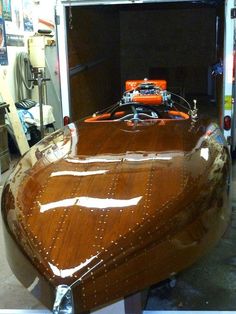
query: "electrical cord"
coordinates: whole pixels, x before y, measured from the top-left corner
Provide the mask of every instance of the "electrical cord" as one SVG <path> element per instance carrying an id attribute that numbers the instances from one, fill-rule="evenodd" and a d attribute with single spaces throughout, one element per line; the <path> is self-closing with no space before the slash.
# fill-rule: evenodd
<path id="1" fill-rule="evenodd" d="M 184 101 L 188 106 L 188 108 L 187 108 L 179 103 L 178 104 L 178 105 L 187 110 L 191 110 L 192 109 L 190 104 L 186 99 L 179 95 L 172 92 L 168 91 L 168 93 Z"/>

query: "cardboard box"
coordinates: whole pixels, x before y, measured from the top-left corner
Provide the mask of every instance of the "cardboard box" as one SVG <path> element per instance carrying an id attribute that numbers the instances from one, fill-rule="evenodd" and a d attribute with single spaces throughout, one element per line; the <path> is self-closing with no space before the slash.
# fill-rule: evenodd
<path id="1" fill-rule="evenodd" d="M 0 153 L 6 150 L 8 150 L 8 142 L 7 133 L 7 129 L 5 125 L 0 125 Z"/>
<path id="2" fill-rule="evenodd" d="M 10 158 L 8 150 L 5 151 L 1 152 L 0 153 L 0 157 L 1 173 L 2 173 L 9 169 L 10 167 Z"/>
<path id="3" fill-rule="evenodd" d="M 5 108 L 0 108 L 0 125 L 4 125 L 5 123 Z"/>
<path id="4" fill-rule="evenodd" d="M 1 167 L 0 168 L 0 172 L 2 173 L 7 170 L 9 169 L 10 165 L 10 158 L 8 148 L 8 144 L 7 129 L 5 125 L 0 125 L 0 163 Z"/>

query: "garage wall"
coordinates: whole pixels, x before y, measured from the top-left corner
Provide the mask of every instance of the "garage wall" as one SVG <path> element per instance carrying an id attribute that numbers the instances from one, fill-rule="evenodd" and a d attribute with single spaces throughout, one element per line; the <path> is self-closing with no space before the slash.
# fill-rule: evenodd
<path id="1" fill-rule="evenodd" d="M 193 8 L 195 9 L 137 10 L 125 10 L 120 12 L 121 40 L 121 76 L 123 83 L 126 79 L 145 78 L 143 77 L 156 78 L 166 78 L 168 81 L 169 88 L 181 89 L 185 85 L 185 93 L 207 93 L 207 87 L 208 67 L 216 61 L 215 50 L 215 8 Z"/>
<path id="2" fill-rule="evenodd" d="M 33 36 L 34 32 L 23 31 L 23 24 L 19 30 L 17 25 L 16 27 L 16 19 L 13 15 L 17 13 L 13 10 L 14 6 L 14 2 L 12 2 L 12 11 L 13 17 L 12 21 L 6 21 L 5 23 L 6 33 L 9 34 L 20 35 L 24 36 L 24 43 L 25 43 L 23 47 L 11 46 L 7 46 L 8 58 L 8 66 L 1 66 L 4 70 L 4 74 L 6 78 L 9 89 L 14 101 L 19 101 L 16 96 L 15 75 L 15 62 L 17 54 L 21 52 L 28 52 L 28 46 L 27 41 L 29 36 Z M 44 19 L 52 21 L 54 20 L 54 6 L 57 0 L 41 0 L 39 5 L 36 1 L 32 4 L 33 13 L 34 15 L 33 17 L 34 31 L 36 32 L 39 28 L 41 29 L 46 28 L 45 25 L 40 24 L 38 20 L 40 17 L 44 17 Z M 20 16 L 22 19 L 23 11 L 22 4 L 18 3 L 18 5 L 20 12 Z M 23 22 L 21 19 L 20 23 L 22 24 Z"/>

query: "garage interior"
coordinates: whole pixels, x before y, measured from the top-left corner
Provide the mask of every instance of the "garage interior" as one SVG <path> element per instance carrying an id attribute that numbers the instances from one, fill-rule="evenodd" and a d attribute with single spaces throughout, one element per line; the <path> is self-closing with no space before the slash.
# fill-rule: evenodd
<path id="1" fill-rule="evenodd" d="M 212 0 L 199 3 L 198 1 L 174 3 L 157 3 L 147 4 L 74 6 L 66 8 L 67 22 L 67 36 L 70 85 L 70 103 L 71 121 L 76 121 L 101 110 L 119 101 L 123 93 L 126 80 L 149 78 L 150 79 L 165 79 L 167 83 L 167 89 L 186 98 L 191 104 L 196 98 L 199 110 L 199 116 L 211 117 L 213 121 L 219 122 L 222 114 L 223 94 L 223 76 L 212 74 L 214 66 L 224 58 L 224 10 L 225 0 Z M 236 307 L 235 291 L 236 287 L 236 256 L 235 252 L 236 230 L 236 167 L 233 159 L 232 186 L 232 198 L 233 210 L 232 219 L 229 227 L 217 246 L 190 268 L 142 292 L 145 297 L 144 301 L 141 305 L 143 314 L 156 313 L 160 311 L 234 311 Z M 48 313 L 46 308 L 27 291 L 17 280 L 8 266 L 5 254 L 1 254 L 0 259 L 0 309 L 17 309 L 40 310 L 44 313 Z M 0 175 L 0 195 L 7 179 L 15 164 L 19 159 L 19 152 L 14 151 L 10 156 L 11 162 L 8 170 Z M 102 314 L 120 314 L 119 306 L 112 305 L 91 313 Z M 62 112 L 61 107 L 56 114 L 56 129 L 62 125 Z M 0 249 L 5 250 L 1 222 L 0 224 Z M 137 298 L 137 312 L 127 314 L 140 314 L 140 299 Z M 57 58 L 53 54 L 53 62 Z"/>
<path id="2" fill-rule="evenodd" d="M 217 116 L 222 100 L 222 77 L 213 77 L 212 72 L 213 65 L 223 59 L 223 51 L 224 1 L 208 1 L 207 4 L 179 3 L 167 3 L 128 5 L 98 6 L 86 7 L 78 6 L 72 7 L 72 18 L 69 26 L 69 18 L 67 18 L 68 56 L 71 76 L 70 80 L 71 108 L 73 121 L 102 109 L 118 101 L 123 93 L 126 80 L 147 78 L 152 79 L 167 79 L 168 89 L 183 96 L 188 100 L 197 99 L 199 104 L 206 110 L 209 103 L 210 114 Z M 69 17 L 69 7 L 66 13 Z"/>

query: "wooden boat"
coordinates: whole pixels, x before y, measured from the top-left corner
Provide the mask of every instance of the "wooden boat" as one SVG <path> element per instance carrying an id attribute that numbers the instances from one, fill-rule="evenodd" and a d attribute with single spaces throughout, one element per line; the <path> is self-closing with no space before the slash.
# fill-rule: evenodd
<path id="1" fill-rule="evenodd" d="M 218 126 L 210 121 L 197 119 L 196 108 L 184 112 L 177 109 L 178 105 L 165 90 L 165 81 L 128 81 L 126 91 L 121 101 L 110 109 L 87 118 L 83 121 L 71 124 L 47 137 L 29 150 L 13 171 L 3 191 L 2 206 L 8 261 L 17 278 L 44 304 L 56 313 L 82 313 L 129 295 L 160 281 L 189 266 L 216 244 L 226 229 L 231 214 L 230 197 L 230 181 L 231 165 L 227 144 Z"/>

